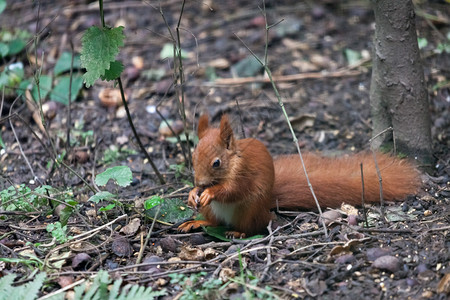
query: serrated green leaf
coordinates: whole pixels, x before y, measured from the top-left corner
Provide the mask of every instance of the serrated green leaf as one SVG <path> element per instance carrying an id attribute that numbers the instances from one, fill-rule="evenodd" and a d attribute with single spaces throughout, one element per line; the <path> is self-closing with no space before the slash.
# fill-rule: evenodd
<path id="1" fill-rule="evenodd" d="M 70 83 L 70 76 L 62 76 L 58 77 L 58 81 L 56 85 L 53 89 L 50 94 L 50 100 L 58 102 L 68 105 L 69 103 L 69 92 L 68 94 Z M 72 76 L 71 97 L 71 102 L 75 101 L 82 87 L 83 83 L 83 78 L 80 76 Z"/>
<path id="2" fill-rule="evenodd" d="M 132 174 L 131 169 L 127 166 L 117 166 L 115 167 L 109 168 L 103 172 L 97 175 L 95 179 L 95 183 L 100 186 L 102 186 L 106 185 L 109 180 L 112 179 L 120 186 L 125 187 L 129 185 L 131 183 L 132 179 Z"/>
<path id="3" fill-rule="evenodd" d="M 54 69 L 53 69 L 55 77 L 56 76 L 66 71 L 70 71 L 72 59 L 72 54 L 68 52 L 63 52 L 58 60 L 55 65 Z M 74 55 L 73 65 L 73 69 L 79 69 L 81 66 L 80 56 L 81 55 L 78 54 Z"/>
<path id="4" fill-rule="evenodd" d="M 119 78 L 119 77 L 122 72 L 124 68 L 122 63 L 121 62 L 116 60 L 116 61 L 110 63 L 110 69 L 105 71 L 105 75 L 100 77 L 102 78 L 102 80 L 110 81 Z"/>
<path id="5" fill-rule="evenodd" d="M 163 203 L 164 199 L 158 196 L 152 196 L 151 198 L 147 199 L 144 203 L 144 209 L 150 209 L 154 207 Z"/>
<path id="6" fill-rule="evenodd" d="M 22 299 L 35 299 L 46 277 L 46 273 L 42 272 L 42 273 L 37 274 L 33 281 L 26 284 L 25 287 L 25 292 Z"/>
<path id="7" fill-rule="evenodd" d="M 114 199 L 115 195 L 107 191 L 101 191 L 99 192 L 98 192 L 94 195 L 92 197 L 88 200 L 98 204 L 101 201 Z"/>
<path id="8" fill-rule="evenodd" d="M 106 70 L 110 69 L 111 62 L 114 62 L 116 57 L 119 52 L 119 47 L 123 46 L 124 42 L 123 27 L 121 26 L 112 29 L 93 26 L 86 30 L 82 38 L 81 65 L 88 71 L 82 76 L 87 87 L 91 86 L 98 78 L 105 75 Z"/>
<path id="9" fill-rule="evenodd" d="M 5 276 L 0 279 L 0 294 L 6 294 L 6 291 L 10 289 L 14 280 L 16 276 L 16 275 L 12 273 Z"/>

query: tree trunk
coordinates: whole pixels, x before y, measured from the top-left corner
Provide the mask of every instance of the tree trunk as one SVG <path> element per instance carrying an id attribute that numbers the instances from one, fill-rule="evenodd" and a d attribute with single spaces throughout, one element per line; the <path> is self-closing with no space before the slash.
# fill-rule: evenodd
<path id="1" fill-rule="evenodd" d="M 417 37 L 415 29 L 415 15 L 411 0 L 372 0 L 375 16 L 376 26 L 374 40 L 373 67 L 370 94 L 370 101 L 373 124 L 373 137 L 377 136 L 381 132 L 392 126 L 393 130 L 381 135 L 373 141 L 373 145 L 376 149 L 382 147 L 392 148 L 394 135 L 397 151 L 410 157 L 417 159 L 420 165 L 430 167 L 433 161 L 432 154 L 431 131 L 430 116 L 427 90 L 417 42 Z"/>

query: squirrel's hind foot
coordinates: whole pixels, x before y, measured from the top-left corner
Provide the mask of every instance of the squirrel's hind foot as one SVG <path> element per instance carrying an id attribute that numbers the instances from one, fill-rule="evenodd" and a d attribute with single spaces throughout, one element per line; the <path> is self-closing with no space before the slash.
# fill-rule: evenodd
<path id="1" fill-rule="evenodd" d="M 178 231 L 183 232 L 188 232 L 192 230 L 197 229 L 202 226 L 215 226 L 217 225 L 212 222 L 207 220 L 191 220 L 193 221 L 188 221 L 183 223 L 178 227 Z"/>

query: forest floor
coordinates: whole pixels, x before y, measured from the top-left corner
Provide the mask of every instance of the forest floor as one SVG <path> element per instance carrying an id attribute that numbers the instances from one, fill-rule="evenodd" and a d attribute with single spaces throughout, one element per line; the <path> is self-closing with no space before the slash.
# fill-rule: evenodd
<path id="1" fill-rule="evenodd" d="M 125 42 L 118 57 L 124 64 L 123 80 L 133 121 L 145 147 L 167 183 L 161 184 L 136 142 L 122 106 L 114 104 L 106 105 L 104 95 L 116 87 L 113 82 L 98 81 L 89 89 L 83 87 L 70 107 L 46 96 L 49 140 L 36 124 L 32 108 L 13 92 L 7 93 L 1 104 L 1 138 L 5 146 L 0 148 L 0 278 L 11 273 L 18 275 L 15 287 L 27 282 L 36 268 L 46 272 L 48 282 L 40 292 L 41 296 L 61 289 L 104 270 L 128 283 L 150 286 L 164 298 L 199 299 L 284 298 L 357 299 L 446 299 L 450 292 L 450 177 L 450 114 L 450 54 L 440 50 L 445 45 L 450 53 L 450 5 L 444 1 L 421 1 L 416 7 L 416 21 L 429 97 L 435 165 L 431 172 L 422 176 L 423 185 L 417 195 L 386 207 L 387 222 L 381 222 L 379 206 L 371 206 L 367 211 L 372 228 L 364 228 L 362 221 L 355 225 L 341 209 L 329 226 L 327 238 L 318 224 L 318 214 L 311 212 L 276 212 L 271 234 L 246 240 L 226 240 L 215 231 L 180 234 L 173 224 L 193 215 L 186 202 L 192 179 L 191 171 L 185 165 L 193 146 L 173 138 L 161 118 L 170 120 L 178 132 L 185 130 L 192 139 L 199 114 L 207 112 L 215 125 L 225 112 L 230 116 L 236 131 L 263 141 L 273 155 L 296 152 L 291 136 L 270 83 L 261 79 L 261 68 L 252 57 L 249 50 L 264 58 L 266 42 L 265 22 L 259 1 L 207 1 L 187 1 L 181 20 L 179 32 L 183 53 L 184 86 L 174 86 L 173 57 L 166 58 L 163 49 L 172 43 L 166 22 L 175 36 L 182 1 L 109 1 L 104 4 L 106 23 L 110 26 L 124 26 Z M 369 96 L 374 18 L 369 1 L 284 1 L 266 1 L 267 23 L 276 25 L 269 30 L 267 48 L 269 64 L 303 150 L 332 156 L 368 150 L 371 131 Z M 23 80 L 32 78 L 38 73 L 51 76 L 49 89 L 61 79 L 54 68 L 65 52 L 80 53 L 82 33 L 91 26 L 101 24 L 97 1 L 9 1 L 0 18 L 1 36 L 21 30 L 40 35 L 35 44 L 32 38 L 25 51 L 0 59 L 0 73 L 12 64 L 22 62 L 24 71 Z M 96 186 L 94 177 L 112 166 L 128 166 L 132 172 L 131 186 L 120 187 L 111 182 L 104 186 Z M 89 186 L 118 195 L 94 203 Z M 165 200 L 155 223 L 152 217 L 159 206 L 144 210 L 157 196 Z M 185 127 L 178 111 L 183 99 L 187 123 Z M 67 146 L 67 128 L 71 130 L 71 147 Z M 76 67 L 73 75 L 80 75 L 83 71 Z M 51 158 L 59 156 L 58 164 Z"/>

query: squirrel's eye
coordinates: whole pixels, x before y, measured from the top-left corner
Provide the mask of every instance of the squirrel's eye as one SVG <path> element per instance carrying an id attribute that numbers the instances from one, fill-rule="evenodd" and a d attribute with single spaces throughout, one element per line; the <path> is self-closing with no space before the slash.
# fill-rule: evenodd
<path id="1" fill-rule="evenodd" d="M 219 167 L 221 163 L 220 159 L 217 159 L 213 162 L 212 167 L 214 168 L 218 168 Z"/>

